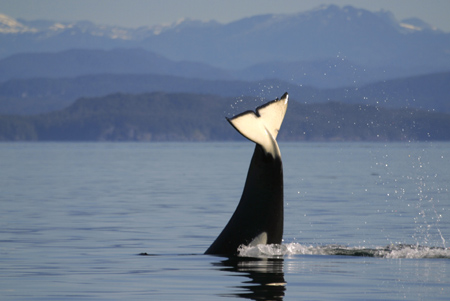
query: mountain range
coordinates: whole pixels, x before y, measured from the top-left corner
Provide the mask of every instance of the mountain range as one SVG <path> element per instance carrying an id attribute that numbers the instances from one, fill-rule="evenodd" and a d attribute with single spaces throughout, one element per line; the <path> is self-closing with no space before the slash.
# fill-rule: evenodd
<path id="1" fill-rule="evenodd" d="M 445 71 L 450 70 L 450 34 L 441 31 L 417 19 L 397 21 L 391 13 L 386 11 L 373 12 L 348 6 L 341 8 L 332 4 L 305 12 L 281 15 L 275 14 L 255 16 L 224 24 L 191 20 L 183 20 L 167 26 L 143 27 L 133 29 L 98 25 L 88 22 L 65 23 L 61 22 L 16 20 L 0 14 L 0 58 L 2 58 L 1 80 L 26 76 L 43 76 L 52 75 L 51 71 L 66 66 L 66 76 L 71 76 L 72 66 L 79 61 L 87 69 L 75 68 L 79 71 L 93 73 L 125 72 L 138 73 L 155 73 L 145 68 L 151 64 L 164 66 L 163 74 L 214 79 L 245 80 L 279 79 L 297 85 L 311 85 L 323 88 L 331 88 L 347 86 L 357 86 L 377 81 Z M 83 52 L 74 53 L 71 49 L 111 50 L 121 48 L 104 54 L 97 52 L 97 59 L 83 61 Z M 36 74 L 32 68 L 37 66 L 40 60 L 48 62 L 46 74 Z M 17 67 L 17 61 L 34 62 L 29 68 Z M 59 58 L 69 60 L 58 66 Z M 138 59 L 142 59 L 142 66 L 135 66 Z M 115 60 L 114 64 L 106 63 L 108 59 Z M 96 60 L 103 55 L 107 56 L 102 60 Z M 132 49 L 130 54 L 122 49 Z M 136 57 L 130 59 L 132 52 Z M 73 60 L 70 66 L 70 56 Z"/>
<path id="2" fill-rule="evenodd" d="M 211 66 L 205 63 L 186 61 L 174 61 L 156 53 L 141 48 L 135 49 L 116 48 L 111 50 L 87 49 L 74 49 L 52 53 L 24 53 L 16 54 L 0 60 L 0 82 L 12 79 L 41 78 L 60 78 L 99 74 L 150 74 L 171 75 L 192 78 L 215 80 L 226 80 L 259 81 L 269 79 L 276 79 L 292 84 L 328 88 L 359 85 L 376 81 L 384 78 L 383 74 L 368 71 L 348 61 L 336 58 L 305 62 L 292 62 L 262 63 L 238 70 L 229 70 Z"/>

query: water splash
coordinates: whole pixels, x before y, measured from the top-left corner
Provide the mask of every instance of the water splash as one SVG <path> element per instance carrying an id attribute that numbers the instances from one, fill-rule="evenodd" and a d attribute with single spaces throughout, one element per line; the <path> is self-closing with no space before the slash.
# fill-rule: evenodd
<path id="1" fill-rule="evenodd" d="M 450 259 L 450 248 L 434 247 L 415 245 L 405 245 L 401 244 L 395 245 L 390 245 L 383 247 L 368 248 L 362 247 L 350 247 L 338 245 L 312 246 L 303 245 L 298 243 L 289 243 L 280 245 L 275 244 L 267 245 L 259 245 L 251 247 L 243 246 L 239 247 L 239 256 L 245 257 L 266 258 L 272 258 L 283 257 L 293 255 L 330 255 L 353 256 L 388 258 L 445 258 Z"/>
<path id="2" fill-rule="evenodd" d="M 444 162 L 444 154 L 440 153 L 440 149 L 431 143 L 424 144 L 422 149 L 408 148 L 402 153 L 391 153 L 389 148 L 372 152 L 375 162 L 374 167 L 377 171 L 378 178 L 377 185 L 385 196 L 385 203 L 387 207 L 402 213 L 404 217 L 411 217 L 411 228 L 414 232 L 409 235 L 415 245 L 436 246 L 447 248 L 445 232 L 441 230 L 445 228 L 445 219 L 448 209 L 448 205 L 445 201 L 449 190 L 447 175 Z M 396 239 L 390 242 L 404 241 Z M 393 232 L 388 234 L 396 236 Z"/>
<path id="3" fill-rule="evenodd" d="M 228 117 L 232 117 L 247 110 L 254 110 L 254 108 L 259 106 L 270 100 L 274 99 L 281 96 L 286 91 L 280 92 L 280 86 L 266 83 L 260 81 L 257 88 L 251 88 L 248 92 L 243 94 L 239 97 L 235 97 L 234 103 L 231 103 L 230 106 L 229 111 L 225 112 Z"/>

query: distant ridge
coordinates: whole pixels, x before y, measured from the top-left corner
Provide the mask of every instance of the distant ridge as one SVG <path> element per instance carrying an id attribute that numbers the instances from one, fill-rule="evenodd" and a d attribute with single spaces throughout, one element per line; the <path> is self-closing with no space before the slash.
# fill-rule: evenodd
<path id="1" fill-rule="evenodd" d="M 26 53 L 16 54 L 4 59 L 0 60 L 0 82 L 12 79 L 47 78 L 57 78 L 74 77 L 83 75 L 104 74 L 153 74 L 170 75 L 194 78 L 213 79 L 230 79 L 230 75 L 225 71 L 218 68 L 211 67 L 203 63 L 189 62 L 175 62 L 153 52 L 140 49 L 115 49 L 107 51 L 103 50 L 73 49 L 54 53 Z"/>
<path id="2" fill-rule="evenodd" d="M 204 63 L 184 61 L 174 61 L 153 52 L 142 49 L 130 49 L 118 48 L 110 50 L 86 49 L 74 49 L 53 53 L 20 53 L 0 60 L 0 82 L 15 79 L 56 78 L 78 77 L 88 75 L 111 74 L 153 74 L 177 76 L 188 78 L 216 80 L 238 80 L 245 81 L 280 80 L 295 85 L 311 86 L 319 88 L 355 87 L 382 80 L 388 80 L 398 75 L 386 75 L 386 70 L 381 68 L 368 68 L 354 63 L 342 57 L 323 59 L 313 61 L 269 62 L 254 65 L 238 70 L 231 70 L 213 67 Z"/>
<path id="3" fill-rule="evenodd" d="M 12 80 L 0 84 L 0 114 L 16 114 L 25 115 L 49 112 L 62 109 L 70 105 L 77 99 L 81 97 L 97 97 L 118 92 L 135 94 L 149 92 L 173 92 L 184 93 L 208 94 L 237 99 L 247 96 L 255 98 L 271 99 L 275 95 L 280 95 L 287 91 L 298 101 L 309 104 L 333 101 L 352 104 L 370 105 L 389 108 L 411 108 L 450 113 L 450 72 L 445 72 L 379 82 L 359 87 L 348 87 L 332 89 L 319 89 L 311 87 L 294 85 L 288 82 L 276 80 L 252 81 L 226 80 L 211 80 L 179 77 L 167 75 L 145 74 L 107 74 L 89 75 L 72 78 L 51 79 L 51 78 Z"/>

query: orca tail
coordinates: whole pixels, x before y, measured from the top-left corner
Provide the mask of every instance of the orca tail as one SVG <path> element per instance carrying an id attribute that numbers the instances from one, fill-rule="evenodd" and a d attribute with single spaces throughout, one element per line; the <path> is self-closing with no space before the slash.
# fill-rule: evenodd
<path id="1" fill-rule="evenodd" d="M 287 109 L 288 101 L 288 93 L 286 92 L 282 97 L 256 108 L 256 112 L 251 111 L 247 111 L 227 119 L 234 128 L 245 137 L 261 146 L 264 150 L 266 154 L 270 154 L 274 157 L 280 157 L 280 153 L 276 139 Z"/>

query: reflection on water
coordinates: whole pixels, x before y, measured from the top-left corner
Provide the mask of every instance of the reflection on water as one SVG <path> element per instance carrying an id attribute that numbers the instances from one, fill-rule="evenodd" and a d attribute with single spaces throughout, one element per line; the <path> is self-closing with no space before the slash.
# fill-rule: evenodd
<path id="1" fill-rule="evenodd" d="M 282 258 L 255 258 L 231 257 L 221 261 L 211 263 L 216 267 L 218 267 L 220 271 L 231 272 L 230 276 L 244 276 L 249 278 L 250 280 L 242 282 L 242 285 L 238 286 L 239 291 L 235 293 L 226 295 L 255 300 L 283 300 L 286 288 L 285 287 L 286 283 L 284 277 L 284 273 L 283 269 L 284 261 Z"/>

